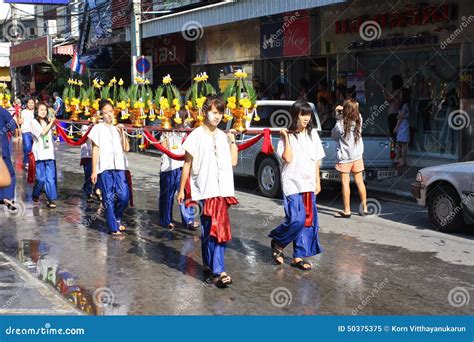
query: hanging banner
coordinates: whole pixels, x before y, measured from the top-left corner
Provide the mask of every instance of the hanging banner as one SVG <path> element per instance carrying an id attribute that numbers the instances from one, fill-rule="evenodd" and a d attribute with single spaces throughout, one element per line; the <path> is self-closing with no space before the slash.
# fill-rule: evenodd
<path id="1" fill-rule="evenodd" d="M 10 67 L 17 67 L 41 63 L 49 62 L 51 59 L 51 43 L 49 35 L 41 38 L 21 43 L 21 44 L 10 46 Z"/>

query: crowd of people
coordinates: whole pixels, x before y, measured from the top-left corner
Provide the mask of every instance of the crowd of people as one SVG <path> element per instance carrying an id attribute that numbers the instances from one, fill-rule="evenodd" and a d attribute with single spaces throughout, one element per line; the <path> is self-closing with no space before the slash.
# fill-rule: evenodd
<path id="1" fill-rule="evenodd" d="M 225 102 L 219 96 L 208 96 L 203 106 L 204 123 L 188 134 L 177 132 L 162 134 L 160 140 L 162 146 L 176 154 L 184 154 L 184 160 L 163 154 L 161 161 L 160 190 L 158 207 L 159 211 L 159 224 L 170 229 L 175 229 L 172 216 L 175 195 L 180 208 L 183 226 L 193 230 L 201 228 L 203 271 L 206 280 L 222 288 L 232 284 L 233 280 L 226 270 L 224 258 L 227 243 L 232 237 L 228 208 L 239 203 L 234 195 L 233 168 L 238 162 L 238 152 L 235 131 L 224 132 L 218 128 L 225 111 Z M 281 136 L 276 152 L 282 160 L 282 176 L 283 204 L 286 215 L 283 222 L 270 232 L 272 256 L 275 264 L 284 263 L 283 250 L 292 242 L 294 251 L 291 266 L 307 271 L 313 267 L 306 259 L 322 252 L 318 236 L 319 223 L 316 204 L 321 187 L 319 168 L 320 161 L 325 155 L 317 130 L 313 127 L 311 107 L 307 101 L 297 100 L 291 107 L 291 125 L 280 132 Z M 55 104 L 52 108 L 46 103 L 36 101 L 32 98 L 26 99 L 22 110 L 12 114 L 4 109 L 0 108 L 0 126 L 2 142 L 2 154 L 0 186 L 0 200 L 10 211 L 18 210 L 15 201 L 15 173 L 12 162 L 12 138 L 20 129 L 23 151 L 23 163 L 28 172 L 28 181 L 34 182 L 31 199 L 37 203 L 44 192 L 48 209 L 56 209 L 59 189 L 57 184 L 54 129 L 62 129 L 56 122 L 61 116 L 62 102 L 55 93 Z M 131 180 L 126 152 L 130 149 L 124 125 L 113 126 L 113 104 L 107 100 L 102 100 L 98 106 L 102 121 L 92 126 L 83 126 L 81 130 L 85 140 L 81 145 L 80 162 L 84 171 L 84 184 L 82 188 L 86 201 L 92 201 L 94 194 L 100 198 L 109 232 L 112 236 L 122 236 L 127 228 L 122 221 L 123 214 L 132 196 Z M 339 143 L 336 169 L 340 172 L 343 186 L 343 210 L 336 213 L 335 217 L 348 219 L 351 215 L 349 178 L 353 173 L 362 202 L 361 216 L 367 215 L 366 194 L 362 178 L 363 164 L 362 118 L 357 101 L 348 97 L 335 108 L 335 123 L 331 136 Z M 196 205 L 202 208 L 199 223 L 195 215 Z M 321 92 L 321 97 L 328 96 Z"/>

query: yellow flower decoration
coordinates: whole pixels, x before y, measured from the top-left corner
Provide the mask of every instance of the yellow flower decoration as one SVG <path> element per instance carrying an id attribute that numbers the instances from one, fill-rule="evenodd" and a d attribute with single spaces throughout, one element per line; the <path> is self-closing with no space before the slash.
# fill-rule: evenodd
<path id="1" fill-rule="evenodd" d="M 144 144 L 140 144 L 139 147 L 142 151 L 143 150 L 145 149 L 145 145 Z"/>
<path id="2" fill-rule="evenodd" d="M 202 108 L 204 103 L 206 99 L 206 97 L 199 97 L 201 98 L 197 98 L 196 101 L 196 105 L 198 108 Z"/>
<path id="3" fill-rule="evenodd" d="M 80 79 L 77 83 L 78 86 L 83 86 L 83 83 Z"/>
<path id="4" fill-rule="evenodd" d="M 164 110 L 165 110 L 170 108 L 170 105 L 167 99 L 163 97 L 162 96 L 159 102 L 160 102 L 160 108 Z"/>
<path id="5" fill-rule="evenodd" d="M 240 69 L 238 70 L 234 73 L 235 78 L 245 79 L 248 76 L 246 72 L 244 72 Z"/>
<path id="6" fill-rule="evenodd" d="M 259 120 L 260 122 L 260 118 L 257 113 L 254 117 L 254 121 L 258 122 Z"/>
<path id="7" fill-rule="evenodd" d="M 118 85 L 121 86 L 123 86 L 124 82 L 122 78 L 120 78 L 119 82 L 118 80 Z"/>
<path id="8" fill-rule="evenodd" d="M 223 118 L 223 121 L 224 123 L 230 121 L 232 119 L 232 115 L 226 114 L 225 114 Z"/>
<path id="9" fill-rule="evenodd" d="M 251 101 L 247 98 L 244 98 L 239 100 L 240 105 L 244 108 L 248 108 L 247 109 L 251 107 L 252 105 Z"/>
<path id="10" fill-rule="evenodd" d="M 180 118 L 176 118 L 175 116 L 174 121 L 176 124 L 181 124 L 182 123 L 182 119 Z"/>
<path id="11" fill-rule="evenodd" d="M 192 101 L 187 101 L 187 107 L 186 105 L 187 108 L 186 109 L 192 108 L 193 106 Z"/>
<path id="12" fill-rule="evenodd" d="M 169 74 L 165 76 L 164 75 L 162 82 L 162 83 L 166 85 L 171 83 L 172 81 L 172 80 Z"/>

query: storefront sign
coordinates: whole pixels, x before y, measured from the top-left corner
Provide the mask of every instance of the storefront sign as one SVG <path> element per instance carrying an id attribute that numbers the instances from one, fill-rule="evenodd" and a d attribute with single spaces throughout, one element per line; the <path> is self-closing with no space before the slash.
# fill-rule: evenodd
<path id="1" fill-rule="evenodd" d="M 155 40 L 153 53 L 154 57 L 154 63 L 157 65 L 167 65 L 184 64 L 186 61 L 186 44 L 184 40 L 179 38 L 175 36 Z"/>
<path id="2" fill-rule="evenodd" d="M 337 20 L 335 23 L 335 28 L 336 34 L 358 33 L 361 26 L 364 22 L 371 21 L 376 21 L 382 30 L 411 26 L 421 26 L 429 24 L 436 24 L 447 23 L 453 20 L 455 6 L 446 4 L 440 5 L 412 4 L 406 6 L 404 10 L 387 12 L 374 15 L 362 15 L 352 19 Z"/>
<path id="3" fill-rule="evenodd" d="M 10 47 L 10 67 L 17 67 L 47 62 L 51 60 L 51 42 L 49 36 L 46 36 L 41 38 L 30 41 L 24 42 L 20 44 L 16 45 Z"/>
<path id="4" fill-rule="evenodd" d="M 260 44 L 261 58 L 284 57 L 290 57 L 308 55 L 310 54 L 310 26 L 309 17 L 302 17 L 299 12 L 295 12 L 286 15 L 282 21 L 262 23 L 260 29 Z"/>
<path id="5" fill-rule="evenodd" d="M 408 36 L 400 34 L 393 35 L 384 39 L 380 39 L 371 41 L 362 40 L 351 42 L 348 47 L 349 50 L 362 50 L 366 49 L 389 48 L 394 48 L 404 46 L 415 46 L 431 44 L 438 44 L 440 37 L 432 35 L 428 33 L 419 33 L 412 36 Z"/>

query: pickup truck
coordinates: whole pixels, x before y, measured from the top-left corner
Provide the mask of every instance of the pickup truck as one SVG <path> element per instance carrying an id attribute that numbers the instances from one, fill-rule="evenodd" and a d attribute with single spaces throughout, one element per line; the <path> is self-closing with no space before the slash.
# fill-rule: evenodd
<path id="1" fill-rule="evenodd" d="M 276 152 L 272 155 L 266 155 L 261 152 L 262 140 L 250 148 L 239 153 L 239 161 L 234 170 L 234 175 L 257 177 L 260 191 L 266 197 L 281 197 L 281 184 L 280 173 L 282 161 Z M 377 180 L 397 176 L 398 172 L 393 168 L 392 153 L 392 147 L 390 137 L 371 135 L 363 135 L 364 147 L 364 158 L 365 168 L 364 177 L 365 181 Z M 260 121 L 250 120 L 247 124 L 247 129 L 257 130 L 267 128 L 277 130 L 287 126 L 291 123 L 290 109 L 294 101 L 269 100 L 259 100 L 257 104 Z M 332 139 L 330 131 L 322 131 L 320 122 L 314 104 L 310 103 L 313 110 L 313 122 L 320 135 L 322 143 L 326 156 L 323 160 L 320 168 L 322 181 L 338 181 L 340 177 L 339 173 L 335 170 L 337 142 Z M 275 149 L 280 138 L 278 134 L 272 134 L 272 142 Z M 243 133 L 238 140 L 246 140 L 255 135 L 251 135 Z M 230 129 L 233 123 L 229 121 L 224 129 Z"/>

